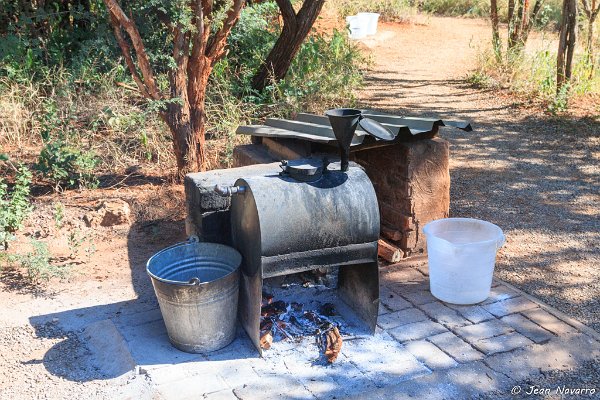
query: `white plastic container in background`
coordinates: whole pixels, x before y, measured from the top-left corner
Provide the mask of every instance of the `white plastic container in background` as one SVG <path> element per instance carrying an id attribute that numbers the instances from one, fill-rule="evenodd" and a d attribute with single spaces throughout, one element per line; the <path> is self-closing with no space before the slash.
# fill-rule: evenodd
<path id="1" fill-rule="evenodd" d="M 429 268 L 430 288 L 432 295 L 445 302 L 456 304 L 475 304 L 483 301 L 488 297 L 490 292 L 497 250 L 505 243 L 505 236 L 499 227 L 489 222 L 468 218 L 448 218 L 433 221 L 425 225 L 423 229 L 426 236 Z"/>
<path id="2" fill-rule="evenodd" d="M 358 13 L 357 15 L 362 21 L 362 25 L 366 27 L 366 35 L 375 35 L 377 32 L 378 20 L 381 14 L 375 13 Z"/>
<path id="3" fill-rule="evenodd" d="M 367 27 L 366 20 L 357 16 L 346 16 L 346 22 L 348 26 L 349 32 L 349 37 L 354 40 L 359 39 L 366 37 L 367 33 Z"/>

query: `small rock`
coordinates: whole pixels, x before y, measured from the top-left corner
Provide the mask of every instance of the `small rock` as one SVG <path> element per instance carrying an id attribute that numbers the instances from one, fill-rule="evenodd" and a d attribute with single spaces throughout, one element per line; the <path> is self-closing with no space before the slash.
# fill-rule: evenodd
<path id="1" fill-rule="evenodd" d="M 116 225 L 125 224 L 130 222 L 130 209 L 129 205 L 126 201 L 119 199 L 113 199 L 109 200 L 103 201 L 98 211 L 104 214 L 101 223 L 102 226 L 111 226 Z"/>
<path id="2" fill-rule="evenodd" d="M 83 219 L 87 227 L 94 227 L 99 225 L 104 226 L 112 226 L 130 223 L 130 213 L 131 213 L 129 205 L 126 201 L 119 199 L 107 199 L 101 201 L 99 206 L 94 211 L 84 215 Z"/>

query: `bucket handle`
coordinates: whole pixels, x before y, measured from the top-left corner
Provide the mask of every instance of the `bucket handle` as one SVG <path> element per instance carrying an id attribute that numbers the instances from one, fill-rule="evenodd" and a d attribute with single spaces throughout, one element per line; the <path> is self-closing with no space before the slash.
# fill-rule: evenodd
<path id="1" fill-rule="evenodd" d="M 163 249 L 157 253 L 152 256 L 151 259 L 155 257 L 157 255 L 169 250 L 174 249 L 183 245 L 189 244 L 192 243 L 199 243 L 200 241 L 199 237 L 196 235 L 190 235 L 186 241 L 177 243 L 173 245 L 167 247 Z"/>

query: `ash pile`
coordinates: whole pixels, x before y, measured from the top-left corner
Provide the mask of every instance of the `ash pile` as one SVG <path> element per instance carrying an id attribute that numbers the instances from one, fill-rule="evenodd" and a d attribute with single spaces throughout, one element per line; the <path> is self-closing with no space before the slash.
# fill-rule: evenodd
<path id="1" fill-rule="evenodd" d="M 335 292 L 337 273 L 325 275 L 316 272 L 312 274 L 302 274 L 288 275 L 282 279 L 268 279 L 263 287 L 260 323 L 260 345 L 263 350 L 285 350 L 291 348 L 302 351 L 316 364 L 329 364 L 335 362 L 340 354 L 344 340 L 350 340 L 361 337 L 360 323 L 344 303 L 339 300 Z"/>

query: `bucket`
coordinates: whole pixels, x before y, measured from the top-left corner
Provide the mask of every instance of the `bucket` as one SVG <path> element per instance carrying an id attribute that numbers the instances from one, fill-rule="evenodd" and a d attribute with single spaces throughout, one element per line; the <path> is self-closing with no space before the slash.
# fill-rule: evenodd
<path id="1" fill-rule="evenodd" d="M 483 301 L 489 296 L 493 275 L 497 250 L 505 243 L 505 237 L 501 229 L 492 223 L 480 220 L 467 218 L 448 218 L 433 221 L 425 225 L 423 229 L 427 239 L 427 247 L 429 268 L 430 288 L 432 295 L 445 302 L 462 305 L 479 303 Z"/>
<path id="2" fill-rule="evenodd" d="M 375 35 L 377 32 L 378 20 L 381 14 L 375 13 L 370 13 L 364 12 L 362 13 L 358 13 L 357 15 L 362 21 L 363 26 L 366 26 L 366 35 Z"/>
<path id="3" fill-rule="evenodd" d="M 346 16 L 346 22 L 348 26 L 349 32 L 349 37 L 354 40 L 359 39 L 366 37 L 367 33 L 367 22 L 364 18 L 360 18 L 357 16 Z"/>
<path id="4" fill-rule="evenodd" d="M 214 351 L 224 347 L 231 343 L 235 337 L 240 273 L 239 268 L 242 258 L 236 250 L 224 245 L 213 243 L 200 243 L 195 236 L 186 241 L 164 249 L 154 255 L 148 260 L 146 269 L 151 279 L 170 341 L 174 347 L 186 352 L 197 353 Z"/>

